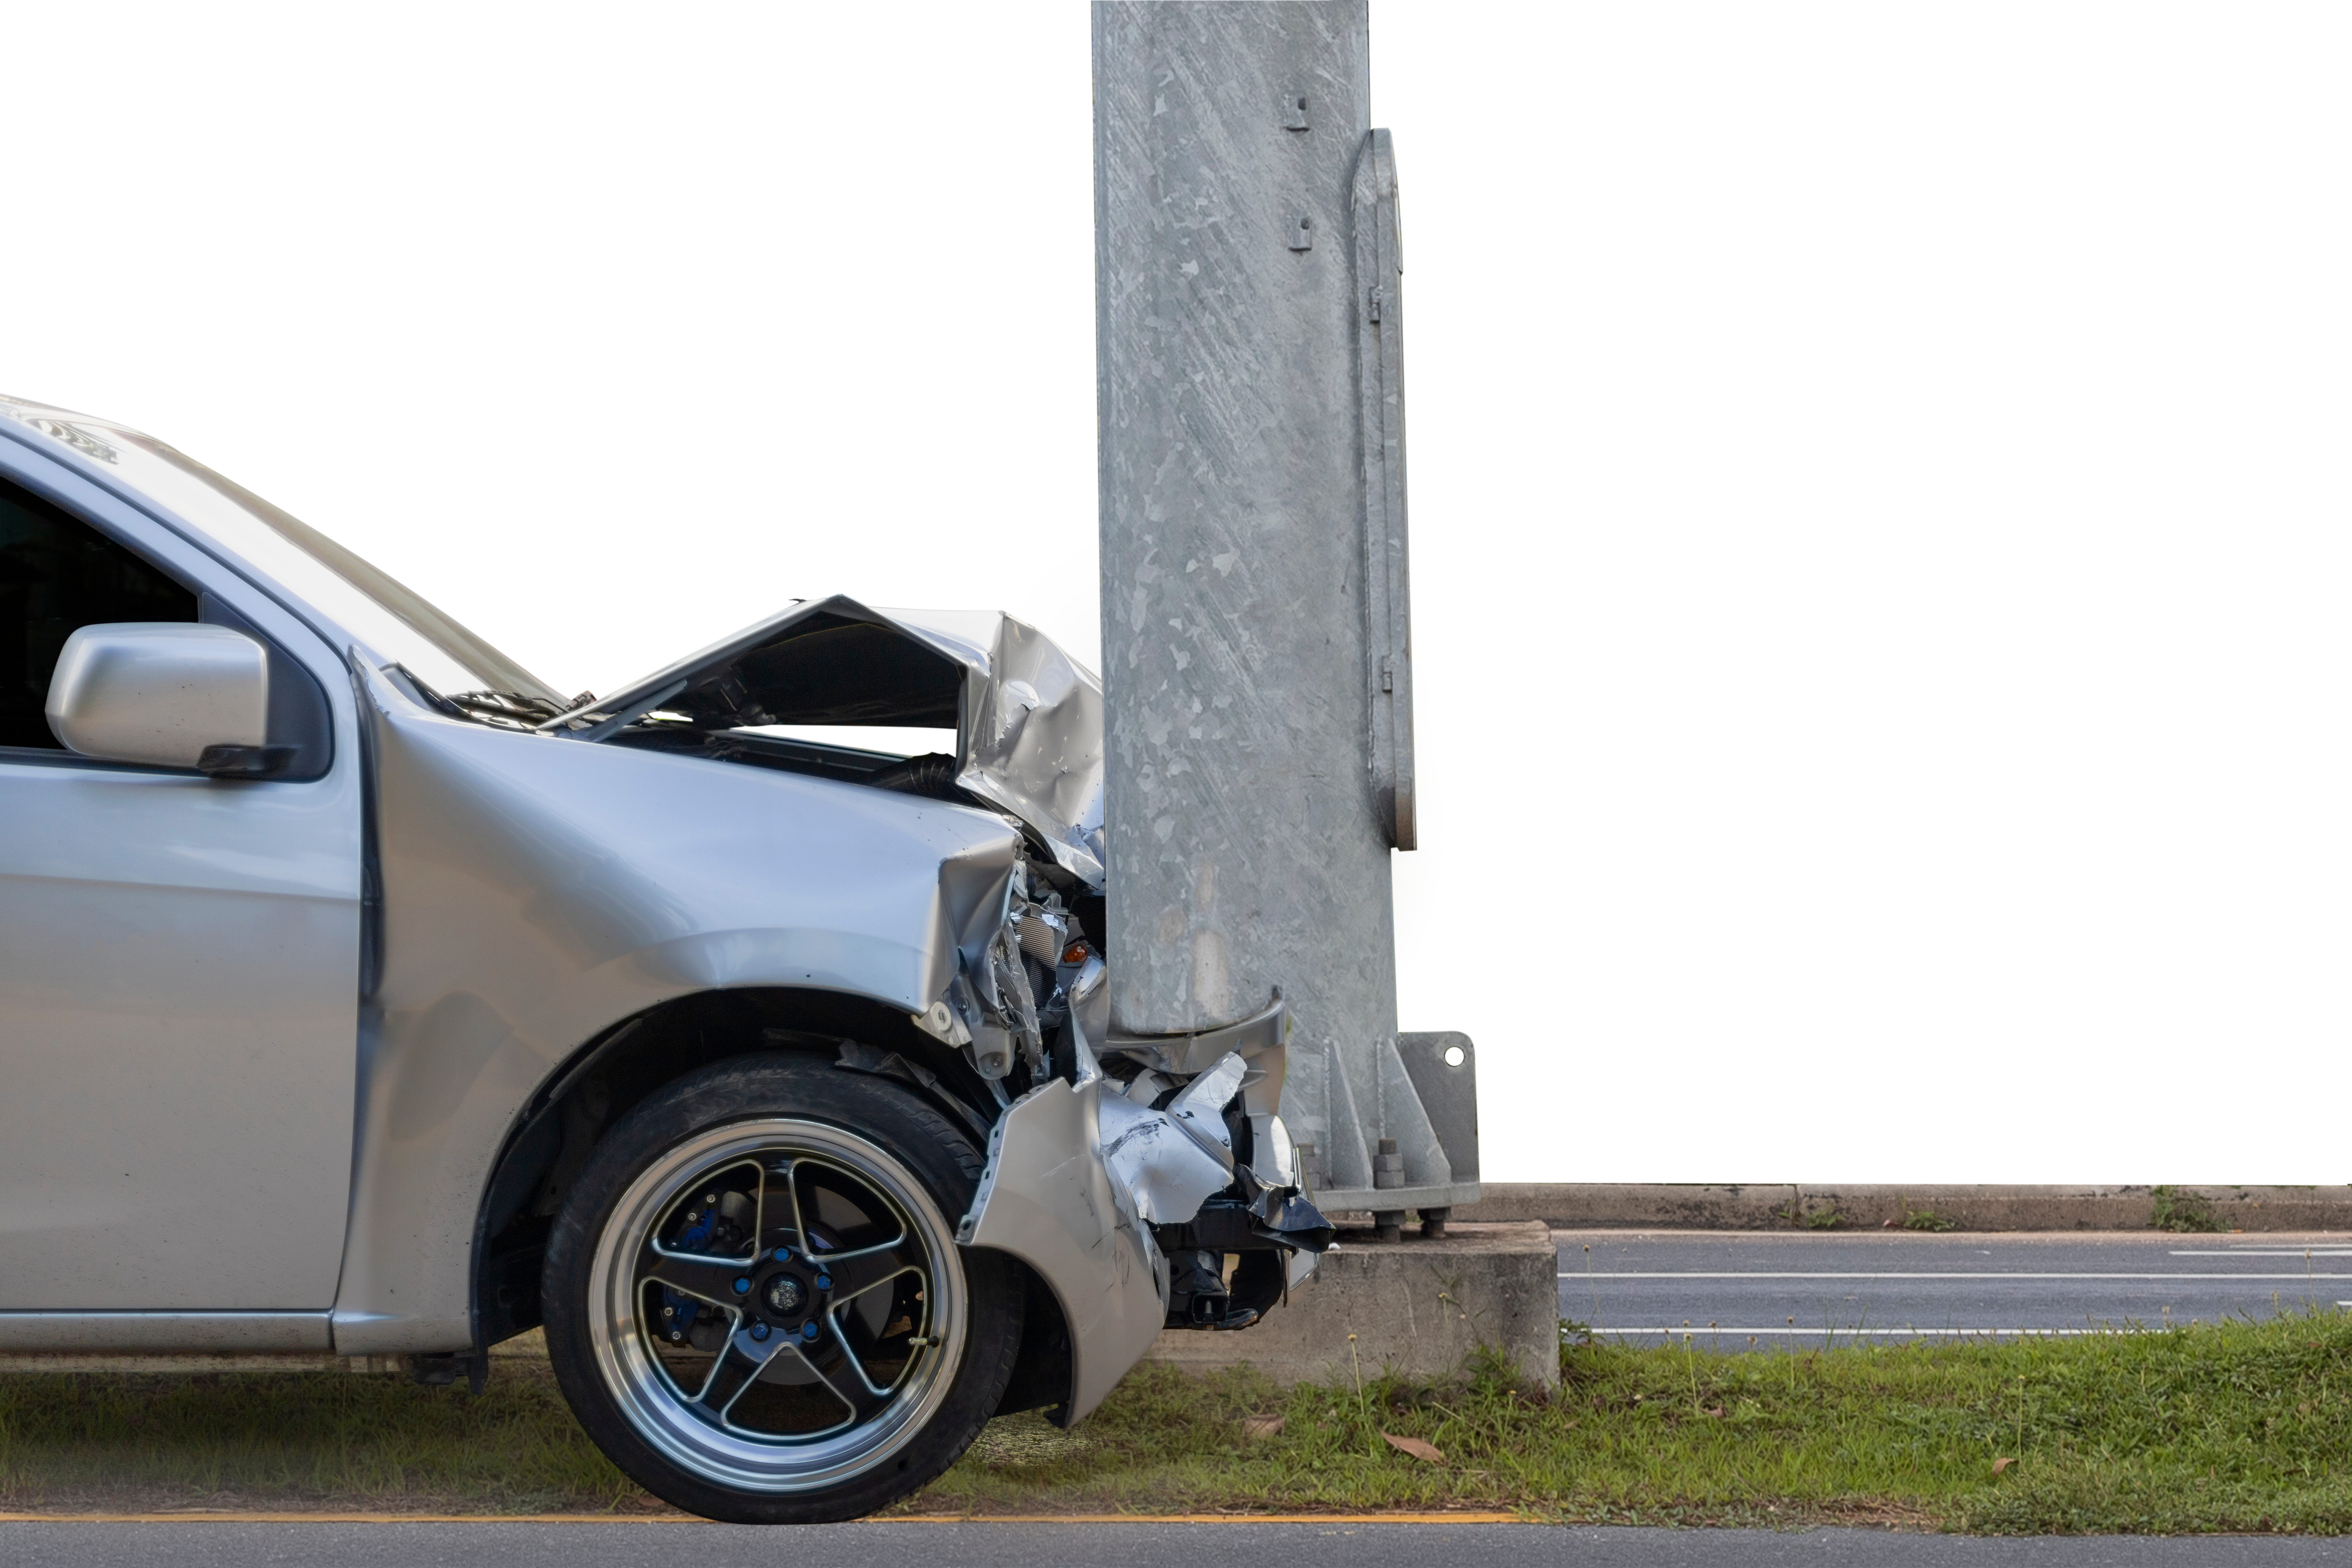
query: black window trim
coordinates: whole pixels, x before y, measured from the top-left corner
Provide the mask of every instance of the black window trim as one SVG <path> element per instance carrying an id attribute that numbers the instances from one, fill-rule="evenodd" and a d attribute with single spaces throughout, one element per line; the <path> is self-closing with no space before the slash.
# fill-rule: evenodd
<path id="1" fill-rule="evenodd" d="M 0 745 L 0 765 L 27 765 L 194 778 L 206 777 L 195 769 L 127 763 L 88 757 L 66 749 L 23 747 Z"/>

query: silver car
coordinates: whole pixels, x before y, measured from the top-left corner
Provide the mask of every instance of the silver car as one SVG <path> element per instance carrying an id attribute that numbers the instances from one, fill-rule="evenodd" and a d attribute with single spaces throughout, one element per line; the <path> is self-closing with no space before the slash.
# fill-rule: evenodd
<path id="1" fill-rule="evenodd" d="M 1091 1411 L 1165 1327 L 1244 1328 L 1304 1280 L 1331 1233 L 1306 1196 L 1280 1117 L 1286 1020 L 1280 1001 L 1218 1033 L 1139 1039 L 1108 1030 L 1101 685 L 1035 629 L 1000 615 L 880 611 L 844 598 L 800 604 L 612 694 L 565 696 L 334 542 L 160 442 L 104 420 L 0 398 L 0 1354 L 130 1358 L 254 1357 L 479 1384 L 489 1345 L 543 1324 L 558 1380 L 586 1431 L 638 1483 L 683 1508 L 730 1521 L 796 1522 L 861 1515 L 933 1479 L 994 1415 L 1041 1407 L 1065 1426 Z M 825 726 L 952 729 L 954 752 L 907 756 L 824 742 Z"/>

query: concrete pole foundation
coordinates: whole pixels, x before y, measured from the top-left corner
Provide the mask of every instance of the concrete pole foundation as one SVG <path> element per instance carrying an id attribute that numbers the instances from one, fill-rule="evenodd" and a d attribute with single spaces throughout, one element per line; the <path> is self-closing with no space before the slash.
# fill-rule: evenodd
<path id="1" fill-rule="evenodd" d="M 1339 1247 L 1325 1257 L 1312 1283 L 1283 1307 L 1242 1333 L 1161 1332 L 1146 1360 L 1197 1371 L 1246 1364 L 1285 1384 L 1305 1382 L 1341 1384 L 1383 1373 L 1432 1381 L 1455 1376 L 1470 1355 L 1482 1348 L 1500 1352 L 1521 1379 L 1550 1387 L 1559 1377 L 1559 1259 L 1550 1230 L 1541 1224 L 1462 1224 L 1443 1240 L 1408 1239 L 1397 1246 L 1373 1245 L 1360 1233 L 1344 1233 Z"/>

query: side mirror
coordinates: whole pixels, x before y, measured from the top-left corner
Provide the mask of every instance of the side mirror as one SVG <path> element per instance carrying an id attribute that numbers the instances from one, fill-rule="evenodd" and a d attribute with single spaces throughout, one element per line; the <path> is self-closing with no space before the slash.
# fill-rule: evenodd
<path id="1" fill-rule="evenodd" d="M 268 746 L 268 676 L 267 649 L 251 637 L 220 626 L 167 622 L 103 624 L 82 626 L 68 637 L 56 665 L 44 710 L 51 730 L 67 747 L 79 754 L 105 761 L 197 769 L 216 776 L 264 776 L 287 763 L 293 748 Z"/>

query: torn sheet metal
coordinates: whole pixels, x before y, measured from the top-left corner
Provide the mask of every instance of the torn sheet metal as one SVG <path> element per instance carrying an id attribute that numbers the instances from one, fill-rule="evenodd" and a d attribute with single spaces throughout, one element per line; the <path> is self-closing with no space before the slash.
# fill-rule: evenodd
<path id="1" fill-rule="evenodd" d="M 1099 680 L 1036 629 L 1001 615 L 985 664 L 967 660 L 958 781 L 965 789 L 1001 806 L 1038 831 L 1057 864 L 1097 889 L 1104 881 L 1103 690 Z M 919 631 L 920 612 L 892 612 Z"/>
<path id="2" fill-rule="evenodd" d="M 1171 1100 L 1166 1109 L 1170 1119 L 1230 1171 L 1234 1163 L 1231 1134 L 1223 1119 L 1223 1110 L 1234 1097 L 1250 1068 L 1238 1052 L 1228 1052 L 1191 1081 Z"/>
<path id="3" fill-rule="evenodd" d="M 1179 1079 L 1210 1070 L 1230 1053 L 1244 1064 L 1239 1086 L 1253 1133 L 1253 1163 L 1262 1180 L 1292 1187 L 1301 1184 L 1289 1134 L 1277 1115 L 1286 1070 L 1286 1045 L 1291 1019 L 1278 990 L 1265 1008 L 1249 1017 L 1217 1029 L 1189 1035 L 1143 1037 L 1116 1032 L 1103 1039 L 1102 1050 L 1140 1061 L 1147 1070 Z"/>
<path id="4" fill-rule="evenodd" d="M 995 1129 L 982 1184 L 958 1236 L 967 1245 L 1000 1247 L 1030 1262 L 1055 1291 L 1072 1327 L 1073 1392 L 1065 1424 L 1089 1412 L 1171 1319 L 1171 1277 L 1181 1264 L 1185 1297 L 1226 1295 L 1211 1262 L 1225 1246 L 1277 1253 L 1276 1289 L 1304 1284 L 1333 1236 L 1328 1223 L 1297 1187 L 1290 1140 L 1275 1110 L 1283 1072 L 1285 1016 L 1279 997 L 1259 1016 L 1213 1036 L 1160 1041 L 1105 1040 L 1108 993 L 1099 958 L 1091 958 L 1067 992 L 1076 1083 L 1054 1079 L 1015 1101 Z M 1102 1070 L 1096 1044 L 1143 1066 L 1125 1083 Z M 1229 1108 L 1247 1117 L 1254 1167 L 1236 1152 Z M 1260 1308 L 1193 1326 L 1239 1326 L 1256 1321 Z M 1147 1262 L 1152 1289 L 1148 1312 L 1140 1267 Z M 1071 1158 L 1072 1148 L 1093 1148 L 1097 1159 Z"/>
<path id="5" fill-rule="evenodd" d="M 972 797 L 1003 810 L 1034 830 L 1056 865 L 1098 891 L 1104 877 L 1102 686 L 1099 679 L 1034 627 L 1003 614 L 874 609 L 842 595 L 797 605 L 635 682 L 543 722 L 541 731 L 584 739 L 603 739 L 657 707 L 710 732 L 781 725 L 954 726 L 959 733 L 953 782 Z"/>
<path id="6" fill-rule="evenodd" d="M 1132 1206 L 1148 1224 L 1179 1224 L 1190 1219 L 1207 1199 L 1234 1181 L 1232 1156 L 1227 1149 L 1222 1162 L 1189 1130 L 1165 1111 L 1150 1109 L 1114 1092 L 1098 1096 L 1099 1151 L 1110 1177 L 1125 1188 Z"/>
<path id="7" fill-rule="evenodd" d="M 1002 1249 L 1027 1262 L 1053 1290 L 1068 1323 L 1072 1360 L 1070 1394 L 1059 1420 L 1066 1427 L 1091 1412 L 1148 1349 L 1164 1323 L 1168 1307 L 1168 1269 L 1132 1192 L 1104 1159 L 1089 1156 L 1104 1142 L 1103 1106 L 1127 1103 L 1103 1092 L 1109 1083 L 1079 1040 L 1079 1083 L 1054 1078 L 1014 1102 L 992 1132 L 983 1174 L 971 1208 L 959 1226 L 959 1243 Z"/>
<path id="8" fill-rule="evenodd" d="M 1066 1021 L 1066 996 L 1057 994 L 1043 1007 L 1024 960 L 1034 960 L 1042 973 L 1061 972 L 1068 917 L 1053 893 L 1051 907 L 1029 901 L 1028 863 L 1018 860 L 1006 868 L 1003 879 L 991 899 L 975 903 L 957 950 L 958 968 L 935 1001 L 908 1016 L 912 1024 L 950 1047 L 964 1049 L 980 1077 L 993 1084 L 1010 1075 L 1017 1062 L 1027 1065 L 1032 1082 L 1046 1075 L 1046 1034 Z"/>
<path id="9" fill-rule="evenodd" d="M 1101 1102 L 1102 1155 L 1114 1179 L 1126 1184 L 1145 1220 L 1155 1225 L 1177 1225 L 1191 1220 L 1208 1199 L 1240 1179 L 1247 1184 L 1246 1167 L 1238 1167 L 1222 1110 L 1236 1092 L 1247 1066 L 1237 1054 L 1230 1053 L 1170 1097 L 1164 1109 L 1155 1110 L 1133 1094 L 1108 1093 Z"/>

